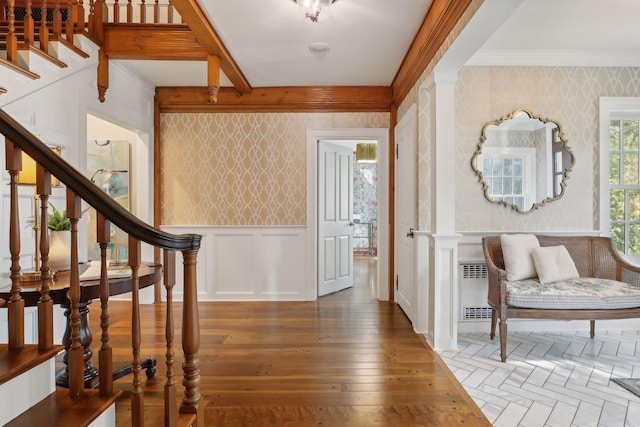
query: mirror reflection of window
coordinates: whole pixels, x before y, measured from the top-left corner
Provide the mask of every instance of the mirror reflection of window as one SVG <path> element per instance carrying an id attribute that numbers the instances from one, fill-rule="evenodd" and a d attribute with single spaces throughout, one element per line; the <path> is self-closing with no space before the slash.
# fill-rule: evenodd
<path id="1" fill-rule="evenodd" d="M 535 150 L 530 148 L 514 148 L 510 147 L 492 148 L 487 147 L 482 154 L 483 174 L 484 179 L 488 186 L 488 194 L 491 199 L 498 202 L 503 201 L 508 204 L 514 205 L 524 211 L 531 203 L 535 196 L 535 178 L 533 172 L 535 168 Z"/>

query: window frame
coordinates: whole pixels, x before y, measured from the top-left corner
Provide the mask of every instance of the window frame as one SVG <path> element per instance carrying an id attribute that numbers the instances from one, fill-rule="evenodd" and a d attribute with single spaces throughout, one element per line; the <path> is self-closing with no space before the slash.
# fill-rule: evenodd
<path id="1" fill-rule="evenodd" d="M 610 237 L 610 196 L 611 186 L 609 182 L 609 167 L 610 163 L 609 136 L 610 121 L 620 119 L 626 117 L 640 120 L 640 97 L 601 97 L 599 101 L 599 123 L 600 127 L 599 166 L 600 178 L 599 199 L 600 203 L 599 218 L 599 231 L 600 235 Z M 620 253 L 621 256 L 627 260 L 634 263 L 640 263 L 640 254 L 628 254 Z M 628 242 L 625 240 L 625 247 L 628 247 Z M 637 188 L 640 189 L 640 182 Z M 630 188 L 627 184 L 626 188 Z"/>

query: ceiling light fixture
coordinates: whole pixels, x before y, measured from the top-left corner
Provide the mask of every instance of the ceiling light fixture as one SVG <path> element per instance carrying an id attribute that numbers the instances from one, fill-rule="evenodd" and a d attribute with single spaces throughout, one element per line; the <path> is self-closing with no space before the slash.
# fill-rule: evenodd
<path id="1" fill-rule="evenodd" d="M 313 22 L 318 22 L 319 16 L 322 11 L 328 10 L 332 3 L 333 3 L 337 0 L 292 0 L 297 3 L 304 16 Z"/>
<path id="2" fill-rule="evenodd" d="M 377 143 L 358 143 L 356 146 L 356 152 L 355 156 L 358 163 L 377 163 Z"/>

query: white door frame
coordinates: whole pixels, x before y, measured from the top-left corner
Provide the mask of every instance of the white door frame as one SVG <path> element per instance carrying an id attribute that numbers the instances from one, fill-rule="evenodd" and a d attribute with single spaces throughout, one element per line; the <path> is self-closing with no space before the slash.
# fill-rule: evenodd
<path id="1" fill-rule="evenodd" d="M 351 139 L 378 140 L 378 185 L 377 189 L 378 209 L 378 234 L 377 238 L 378 246 L 378 253 L 376 295 L 378 300 L 385 301 L 389 299 L 389 177 L 389 128 L 356 128 L 334 129 L 307 129 L 307 183 L 306 187 L 307 193 L 307 286 L 306 294 L 308 300 L 317 300 L 317 271 L 318 267 L 317 248 L 317 234 L 318 230 L 317 217 L 317 145 L 319 140 L 344 139 Z"/>

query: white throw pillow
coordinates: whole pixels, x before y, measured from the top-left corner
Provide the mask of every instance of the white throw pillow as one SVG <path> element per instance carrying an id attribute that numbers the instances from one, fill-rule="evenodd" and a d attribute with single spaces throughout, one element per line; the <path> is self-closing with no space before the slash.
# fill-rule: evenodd
<path id="1" fill-rule="evenodd" d="M 538 276 L 540 282 L 544 284 L 549 283 L 576 278 L 578 278 L 579 274 L 574 262 L 565 246 L 538 247 L 532 251 L 533 259 Z"/>
<path id="2" fill-rule="evenodd" d="M 532 234 L 501 234 L 501 244 L 507 277 L 509 281 L 526 279 L 536 277 L 536 271 L 531 253 L 532 249 L 541 247 L 540 246 L 536 236 Z"/>

